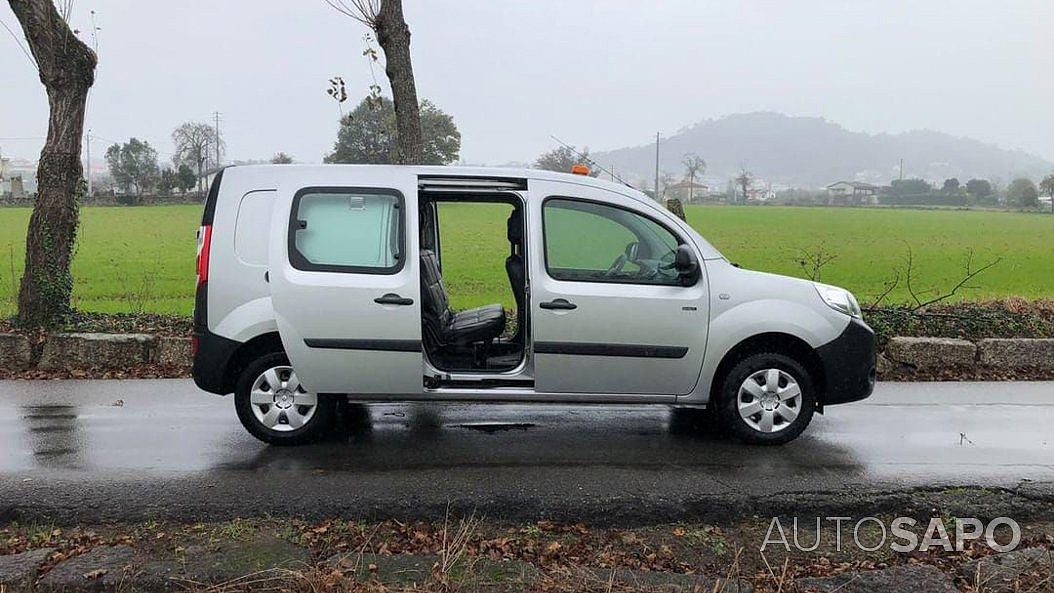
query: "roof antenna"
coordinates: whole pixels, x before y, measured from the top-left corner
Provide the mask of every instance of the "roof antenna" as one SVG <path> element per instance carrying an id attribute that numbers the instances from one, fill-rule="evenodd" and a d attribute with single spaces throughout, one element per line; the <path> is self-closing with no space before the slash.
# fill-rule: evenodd
<path id="1" fill-rule="evenodd" d="M 570 150 L 585 161 L 601 171 L 609 175 L 631 189 L 636 189 L 635 187 L 625 181 L 620 177 L 616 175 L 611 171 L 601 166 L 587 155 L 580 152 L 572 146 L 564 142 L 553 135 L 550 135 L 550 138 L 562 146 Z"/>

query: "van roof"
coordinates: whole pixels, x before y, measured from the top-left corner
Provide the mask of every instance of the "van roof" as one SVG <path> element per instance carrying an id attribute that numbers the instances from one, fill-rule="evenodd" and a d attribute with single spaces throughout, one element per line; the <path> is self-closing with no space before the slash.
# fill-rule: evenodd
<path id="1" fill-rule="evenodd" d="M 528 168 L 468 166 L 398 165 L 342 164 L 260 164 L 258 165 L 232 165 L 226 169 L 236 169 L 241 174 L 259 175 L 263 179 L 275 179 L 275 173 L 292 170 L 302 173 L 313 169 L 321 171 L 331 171 L 335 168 L 345 168 L 349 170 L 368 168 L 373 171 L 389 169 L 393 172 L 411 170 L 420 176 L 446 176 L 492 178 L 510 178 L 567 182 L 601 188 L 637 199 L 652 202 L 651 198 L 630 186 L 590 176 Z"/>
<path id="2" fill-rule="evenodd" d="M 262 184 L 278 184 L 284 173 L 294 171 L 299 175 L 309 174 L 313 171 L 332 173 L 335 168 L 343 168 L 349 170 L 369 168 L 372 172 L 389 170 L 394 174 L 410 170 L 418 176 L 429 177 L 473 177 L 497 179 L 521 179 L 570 183 L 602 189 L 636 200 L 649 208 L 666 211 L 663 207 L 641 191 L 627 185 L 583 175 L 527 168 L 399 165 L 335 164 L 262 164 L 258 165 L 235 165 L 225 168 L 227 175 L 248 176 Z M 694 236 L 705 260 L 724 257 L 711 244 L 688 225 L 684 225 Z"/>

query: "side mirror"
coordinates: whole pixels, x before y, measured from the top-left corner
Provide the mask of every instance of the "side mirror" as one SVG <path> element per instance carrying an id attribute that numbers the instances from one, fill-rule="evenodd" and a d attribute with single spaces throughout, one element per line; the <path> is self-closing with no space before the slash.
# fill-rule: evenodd
<path id="1" fill-rule="evenodd" d="M 693 250 L 688 245 L 682 244 L 676 249 L 673 265 L 672 267 L 678 271 L 682 285 L 687 286 L 694 285 L 698 279 L 699 275 L 699 263 Z"/>

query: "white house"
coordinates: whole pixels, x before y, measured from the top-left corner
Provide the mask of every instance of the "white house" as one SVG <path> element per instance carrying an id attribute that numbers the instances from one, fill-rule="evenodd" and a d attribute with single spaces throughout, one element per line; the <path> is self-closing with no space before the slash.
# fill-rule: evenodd
<path id="1" fill-rule="evenodd" d="M 877 194 L 880 187 L 868 183 L 856 181 L 839 181 L 826 186 L 828 194 L 836 201 L 840 201 L 848 203 L 865 203 L 872 204 L 877 203 Z"/>

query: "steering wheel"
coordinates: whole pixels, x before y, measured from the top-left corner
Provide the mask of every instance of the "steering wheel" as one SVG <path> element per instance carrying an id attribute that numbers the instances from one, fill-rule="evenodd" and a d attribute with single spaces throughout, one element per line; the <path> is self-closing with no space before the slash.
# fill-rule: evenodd
<path id="1" fill-rule="evenodd" d="M 628 261 L 628 257 L 623 253 L 618 256 L 604 273 L 604 277 L 609 277 L 621 272 L 625 265 Z"/>
<path id="2" fill-rule="evenodd" d="M 618 256 L 609 267 L 603 276 L 609 277 L 621 272 L 627 263 L 637 263 L 637 258 L 639 251 L 640 245 L 636 240 L 626 245 L 623 253 Z"/>
<path id="3" fill-rule="evenodd" d="M 658 269 L 666 271 L 675 269 L 676 251 L 669 251 L 660 258 L 659 262 Z"/>

